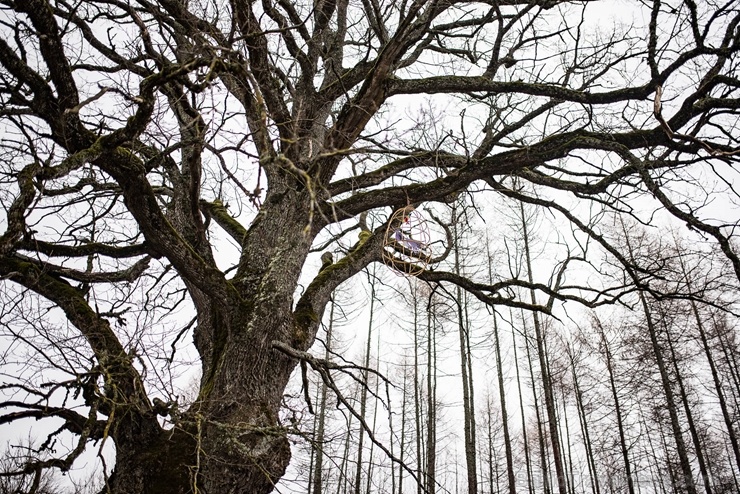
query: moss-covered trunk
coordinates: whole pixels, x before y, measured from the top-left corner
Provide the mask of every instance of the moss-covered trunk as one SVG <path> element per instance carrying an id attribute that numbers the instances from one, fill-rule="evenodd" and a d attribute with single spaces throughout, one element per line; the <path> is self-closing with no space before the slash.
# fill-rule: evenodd
<path id="1" fill-rule="evenodd" d="M 213 345 L 221 354 L 210 375 L 204 376 L 199 400 L 185 413 L 173 419 L 178 423 L 173 430 L 156 430 L 119 432 L 115 473 L 108 483 L 112 493 L 261 493 L 268 493 L 283 474 L 290 460 L 290 448 L 285 429 L 279 424 L 278 417 L 283 393 L 295 362 L 272 349 L 270 335 L 288 319 L 283 314 L 272 321 L 260 321 L 258 330 L 249 330 L 247 321 L 258 323 L 246 315 L 240 315 L 224 325 L 234 330 L 221 345 Z"/>
<path id="2" fill-rule="evenodd" d="M 117 441 L 117 473 L 111 480 L 112 492 L 142 493 L 269 493 L 283 474 L 290 460 L 290 449 L 286 430 L 278 420 L 284 391 L 297 361 L 273 349 L 273 342 L 279 341 L 299 350 L 307 350 L 315 336 L 319 313 L 297 318 L 293 313 L 293 294 L 312 239 L 302 234 L 308 222 L 306 204 L 288 209 L 281 200 L 269 198 L 263 212 L 250 227 L 239 270 L 234 279 L 226 282 L 226 300 L 188 286 L 199 315 L 194 341 L 203 361 L 203 372 L 198 400 L 180 416 L 169 417 L 177 424 L 174 430 L 138 434 L 132 429 Z M 290 198 L 293 204 L 302 202 L 294 197 Z"/>

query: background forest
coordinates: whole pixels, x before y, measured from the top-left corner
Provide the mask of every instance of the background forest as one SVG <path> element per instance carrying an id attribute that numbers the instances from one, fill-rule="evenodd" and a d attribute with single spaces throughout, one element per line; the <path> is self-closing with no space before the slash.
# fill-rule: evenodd
<path id="1" fill-rule="evenodd" d="M 736 0 L 298 0 L 0 0 L 0 493 L 165 494 L 372 493 L 719 494 L 740 492 L 739 180 L 740 132 L 740 2 Z"/>
<path id="2" fill-rule="evenodd" d="M 337 290 L 314 355 L 339 363 L 327 380 L 313 379 L 308 390 L 314 413 L 307 410 L 298 378 L 294 383 L 289 416 L 299 416 L 304 426 L 294 444 L 300 453 L 289 479 L 284 479 L 285 492 L 369 493 L 380 492 L 511 492 L 609 493 L 738 492 L 740 467 L 738 445 L 738 359 L 736 278 L 722 253 L 698 246 L 691 230 L 678 226 L 651 227 L 613 215 L 606 236 L 613 245 L 621 244 L 645 272 L 635 280 L 605 256 L 567 282 L 558 279 L 565 261 L 578 263 L 598 248 L 582 246 L 581 256 L 572 252 L 579 239 L 545 211 L 508 201 L 482 206 L 459 201 L 449 212 L 456 240 L 446 268 L 462 275 L 475 273 L 491 282 L 515 277 L 548 286 L 576 283 L 600 295 L 610 290 L 596 285 L 592 269 L 610 278 L 617 302 L 584 310 L 582 302 L 564 303 L 524 287 L 510 289 L 511 303 L 503 301 L 490 308 L 469 292 L 391 275 L 387 267 L 369 268 L 365 278 Z M 552 307 L 549 315 L 519 307 L 512 301 L 529 299 L 532 304 Z M 650 290 L 637 289 L 643 276 L 652 278 Z M 332 390 L 340 389 L 344 398 L 337 400 Z M 498 220 L 490 221 L 492 208 Z"/>

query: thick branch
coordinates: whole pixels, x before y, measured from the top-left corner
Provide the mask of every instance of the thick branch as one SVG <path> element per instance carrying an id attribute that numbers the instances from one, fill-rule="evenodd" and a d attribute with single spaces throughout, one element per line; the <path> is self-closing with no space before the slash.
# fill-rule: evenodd
<path id="1" fill-rule="evenodd" d="M 9 424 L 15 421 L 28 418 L 39 419 L 50 417 L 57 417 L 64 420 L 64 429 L 79 435 L 87 428 L 89 431 L 89 439 L 103 439 L 106 423 L 105 421 L 96 421 L 91 425 L 89 418 L 82 415 L 68 408 L 56 407 L 45 405 L 24 403 L 24 402 L 7 401 L 0 403 L 0 409 L 15 408 L 23 409 L 20 411 L 6 413 L 0 416 L 0 425 L 5 424 Z"/>
<path id="2" fill-rule="evenodd" d="M 147 256 L 139 260 L 130 267 L 123 270 L 108 272 L 86 272 L 60 266 L 45 262 L 40 262 L 34 259 L 18 254 L 15 255 L 20 261 L 35 264 L 42 271 L 58 276 L 86 283 L 98 283 L 133 282 L 148 268 L 151 258 Z"/>
<path id="3" fill-rule="evenodd" d="M 94 242 L 77 245 L 65 245 L 43 241 L 28 237 L 17 244 L 19 250 L 38 252 L 44 255 L 52 257 L 84 257 L 92 255 L 100 255 L 119 259 L 123 258 L 136 257 L 146 254 L 150 251 L 145 244 L 122 245 L 122 246 Z"/>
<path id="4" fill-rule="evenodd" d="M 421 79 L 394 79 L 389 83 L 388 96 L 408 94 L 448 94 L 452 93 L 467 94 L 473 93 L 502 94 L 515 93 L 546 97 L 558 100 L 575 102 L 585 104 L 607 104 L 621 101 L 646 99 L 653 91 L 653 84 L 599 93 L 569 89 L 561 85 L 523 82 L 519 81 L 496 81 L 484 76 L 460 76 L 450 75 L 432 77 Z"/>
<path id="5" fill-rule="evenodd" d="M 517 300 L 512 292 L 505 296 L 497 293 L 513 287 L 517 287 L 529 290 L 537 290 L 547 294 L 550 300 L 573 301 L 591 308 L 614 303 L 627 292 L 621 291 L 615 295 L 608 295 L 609 290 L 596 292 L 594 298 L 589 299 L 576 295 L 564 293 L 555 288 L 539 283 L 531 283 L 524 280 L 514 279 L 506 280 L 492 284 L 488 284 L 476 282 L 466 277 L 447 272 L 437 271 L 425 271 L 419 275 L 419 279 L 429 282 L 437 282 L 446 281 L 461 287 L 472 294 L 482 302 L 492 306 L 501 305 L 546 313 L 550 313 L 552 303 L 541 305 L 524 302 Z"/>
<path id="6" fill-rule="evenodd" d="M 107 321 L 96 313 L 85 300 L 81 292 L 63 280 L 44 271 L 34 264 L 12 256 L 1 256 L 0 261 L 0 277 L 14 281 L 46 298 L 63 310 L 67 318 L 82 334 L 90 346 L 109 383 L 112 394 L 109 398 L 115 403 L 129 403 L 146 410 L 149 405 L 138 373 L 132 365 L 131 358 L 126 352 Z"/>
<path id="7" fill-rule="evenodd" d="M 220 200 L 209 202 L 201 199 L 200 203 L 201 209 L 211 218 L 240 245 L 241 245 L 246 236 L 247 232 L 246 228 L 230 215 L 227 209 Z"/>
<path id="8" fill-rule="evenodd" d="M 359 242 L 348 252 L 346 256 L 335 263 L 324 266 L 312 281 L 296 304 L 294 312 L 294 316 L 298 325 L 306 334 L 315 335 L 315 330 L 326 305 L 330 299 L 332 291 L 343 282 L 360 271 L 371 262 L 382 260 L 381 253 L 385 231 L 385 226 L 381 225 L 375 232 L 361 231 Z M 313 342 L 313 336 L 307 339 L 305 349 L 309 348 Z"/>

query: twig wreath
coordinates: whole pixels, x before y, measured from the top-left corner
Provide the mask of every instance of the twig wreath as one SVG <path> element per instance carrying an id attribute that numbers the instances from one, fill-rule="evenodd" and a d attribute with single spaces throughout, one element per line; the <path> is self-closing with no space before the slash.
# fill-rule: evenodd
<path id="1" fill-rule="evenodd" d="M 432 257 L 432 250 L 430 246 L 430 234 L 427 222 L 423 215 L 410 204 L 405 207 L 397 210 L 388 221 L 383 249 L 383 262 L 398 274 L 408 276 L 417 276 L 426 270 Z"/>

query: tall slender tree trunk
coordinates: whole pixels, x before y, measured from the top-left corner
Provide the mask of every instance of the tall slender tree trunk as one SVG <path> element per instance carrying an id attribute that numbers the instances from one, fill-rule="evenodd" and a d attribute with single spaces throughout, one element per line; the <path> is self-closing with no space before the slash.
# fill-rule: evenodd
<path id="1" fill-rule="evenodd" d="M 516 376 L 517 388 L 519 403 L 519 409 L 521 420 L 523 447 L 525 459 L 525 464 L 527 476 L 527 484 L 529 494 L 534 494 L 534 486 L 532 472 L 531 457 L 529 447 L 529 442 L 526 423 L 526 417 L 524 409 L 523 397 L 519 364 L 515 329 L 513 323 L 511 329 L 514 361 Z M 524 318 L 522 314 L 522 321 L 524 325 Z M 527 344 L 525 335 L 525 345 Z M 513 322 L 513 313 L 511 318 Z"/>
<path id="2" fill-rule="evenodd" d="M 529 341 L 529 335 L 525 328 L 525 335 L 527 359 L 532 389 L 533 401 L 537 425 L 538 437 L 538 442 L 540 450 L 540 460 L 543 483 L 543 489 L 545 494 L 551 493 L 550 484 L 548 457 L 545 441 L 544 425 L 540 411 L 540 407 L 537 389 L 537 381 L 535 377 Z"/>
<path id="3" fill-rule="evenodd" d="M 500 345 L 496 312 L 493 310 L 494 347 L 496 355 L 496 360 L 499 389 L 499 397 L 501 405 L 502 423 L 507 470 L 508 490 L 509 494 L 516 494 L 516 484 L 513 461 L 513 455 L 508 423 L 505 386 L 503 374 L 503 365 L 501 356 Z"/>
<path id="4" fill-rule="evenodd" d="M 694 482 L 693 475 L 676 408 L 676 403 L 672 387 L 671 377 L 668 373 L 660 344 L 657 337 L 657 330 L 648 304 L 645 295 L 639 291 L 639 296 L 644 312 L 649 335 L 653 351 L 661 378 L 661 382 L 666 399 L 666 406 L 669 413 L 671 427 L 676 445 L 676 451 L 679 458 L 679 462 L 683 477 L 681 484 L 685 487 L 688 494 L 696 494 L 696 488 Z"/>
<path id="5" fill-rule="evenodd" d="M 723 360 L 727 374 L 729 375 L 731 396 L 734 403 L 735 409 L 740 409 L 740 372 L 738 372 L 738 366 L 734 354 L 736 350 L 733 347 L 732 342 L 728 341 L 727 330 L 721 322 L 715 321 L 714 328 L 724 360 Z"/>
<path id="6" fill-rule="evenodd" d="M 313 494 L 322 494 L 323 490 L 323 459 L 324 455 L 325 427 L 326 413 L 328 390 L 326 383 L 322 383 L 318 417 L 317 416 L 318 423 L 315 437 L 316 451 L 316 455 L 313 472 Z M 329 322 L 327 329 L 325 348 L 325 360 L 329 360 L 331 356 L 331 348 L 332 336 L 335 313 L 335 304 L 332 298 L 331 304 Z"/>
<path id="7" fill-rule="evenodd" d="M 419 350 L 420 346 L 419 335 L 419 321 L 417 299 L 418 294 L 416 286 L 414 287 L 413 306 L 414 353 L 414 407 L 415 429 L 416 454 L 417 494 L 422 494 L 424 486 L 424 470 L 422 442 L 423 442 L 423 433 L 421 423 L 422 409 L 420 393 L 419 362 Z"/>
<path id="8" fill-rule="evenodd" d="M 666 438 L 666 434 L 661 430 L 660 436 L 665 458 L 666 466 L 669 472 L 669 477 L 671 484 L 671 492 L 684 492 L 684 482 L 679 478 L 680 474 L 677 470 L 675 465 L 672 461 L 667 439 Z M 677 467 L 681 469 L 681 466 Z"/>
<path id="9" fill-rule="evenodd" d="M 348 485 L 350 481 L 349 468 L 350 461 L 349 459 L 351 446 L 352 426 L 354 415 L 349 413 L 349 418 L 347 422 L 347 428 L 345 436 L 345 442 L 343 450 L 342 460 L 340 464 L 339 473 L 339 477 L 337 485 L 337 494 L 348 493 Z M 356 390 L 352 400 L 356 400 L 360 390 Z"/>
<path id="10" fill-rule="evenodd" d="M 369 316 L 367 338 L 364 361 L 364 369 L 362 372 L 363 379 L 361 384 L 362 386 L 360 402 L 360 416 L 364 421 L 366 414 L 369 372 L 373 326 L 374 320 L 374 309 L 376 297 L 375 290 L 376 277 L 374 276 L 375 272 L 373 270 L 373 275 L 370 280 L 370 293 Z M 360 423 L 354 487 L 354 494 L 361 494 L 362 469 L 364 441 L 365 432 Z"/>
<path id="11" fill-rule="evenodd" d="M 606 365 L 609 379 L 611 395 L 614 402 L 622 459 L 624 464 L 625 474 L 627 478 L 627 486 L 629 494 L 635 493 L 630 461 L 629 460 L 629 452 L 626 440 L 622 410 L 617 387 L 612 356 L 608 341 L 605 334 L 605 330 L 597 319 L 596 323 L 599 330 L 605 353 Z"/>
<path id="12" fill-rule="evenodd" d="M 314 417 L 311 434 L 313 441 L 310 445 L 309 471 L 308 486 L 308 493 L 313 494 L 314 477 L 316 461 L 316 452 L 320 447 L 317 442 L 317 435 L 320 412 L 319 415 L 315 415 Z M 315 402 L 319 402 L 320 398 L 320 387 L 317 387 L 316 393 Z"/>
<path id="13" fill-rule="evenodd" d="M 478 443 L 477 439 L 478 429 L 476 419 L 476 407 L 473 365 L 472 347 L 470 339 L 471 329 L 471 324 L 469 314 L 469 305 L 467 292 L 463 292 L 465 324 L 466 359 L 468 368 L 468 377 L 470 420 L 470 427 L 471 433 L 470 442 L 471 446 L 473 471 L 475 475 L 474 480 L 476 494 L 478 490 L 478 476 L 477 463 L 478 459 L 477 448 Z"/>
<path id="14" fill-rule="evenodd" d="M 692 410 L 691 409 L 685 387 L 683 378 L 680 372 L 676 354 L 669 328 L 664 326 L 667 341 L 670 352 L 672 364 L 682 401 L 685 415 L 694 447 L 695 453 L 702 477 L 706 494 L 712 494 L 713 491 L 710 482 L 710 477 L 707 471 L 707 467 L 702 445 L 696 427 Z M 662 314 L 664 322 L 666 314 Z"/>
<path id="15" fill-rule="evenodd" d="M 403 376 L 403 384 L 401 420 L 401 429 L 400 446 L 398 472 L 398 481 L 393 485 L 397 488 L 392 489 L 392 494 L 403 494 L 403 466 L 406 460 L 406 438 L 407 418 L 408 388 L 408 376 L 407 371 L 404 367 Z"/>
<path id="16" fill-rule="evenodd" d="M 465 449 L 466 469 L 469 494 L 477 494 L 477 475 L 476 458 L 475 429 L 474 407 L 471 396 L 472 391 L 471 386 L 471 380 L 469 375 L 468 356 L 469 349 L 467 344 L 465 321 L 461 305 L 458 300 L 458 315 L 460 319 L 458 327 L 460 340 L 461 364 L 461 369 L 463 385 L 464 438 L 465 442 Z"/>
<path id="17" fill-rule="evenodd" d="M 659 457 L 653 441 L 653 434 L 650 433 L 646 420 L 641 409 L 640 411 L 639 419 L 644 430 L 648 445 L 650 449 L 649 455 L 646 455 L 648 459 L 652 459 L 653 461 L 649 463 L 651 473 L 650 477 L 653 482 L 653 491 L 662 494 L 666 494 L 664 483 L 662 481 L 660 473 L 660 467 L 658 463 Z"/>
<path id="18" fill-rule="evenodd" d="M 493 420 L 494 420 L 491 401 L 490 397 L 489 397 L 486 404 L 487 419 L 488 459 L 487 463 L 489 480 L 489 494 L 493 494 L 494 490 L 494 482 L 495 484 L 496 494 L 498 494 L 500 490 L 498 484 L 498 461 L 495 450 L 493 432 Z"/>
<path id="19" fill-rule="evenodd" d="M 576 362 L 573 349 L 569 348 L 568 356 L 570 360 L 572 376 L 574 387 L 577 409 L 579 417 L 579 421 L 586 451 L 587 466 L 589 473 L 591 487 L 594 494 L 600 494 L 600 488 L 597 469 L 589 430 L 588 426 L 587 415 L 583 398 L 583 393 L 579 381 L 578 373 L 576 367 Z"/>
<path id="20" fill-rule="evenodd" d="M 375 443 L 371 441 L 368 457 L 368 464 L 366 476 L 366 494 L 371 494 L 372 480 L 374 469 L 374 461 Z M 377 433 L 378 403 L 380 380 L 376 375 L 374 381 L 375 383 L 373 397 L 374 397 L 373 416 L 371 430 L 374 437 Z M 379 359 L 375 358 L 374 372 L 379 372 Z M 377 341 L 376 355 L 380 356 L 380 339 L 378 336 Z"/>
<path id="21" fill-rule="evenodd" d="M 469 322 L 465 315 L 464 299 L 462 289 L 457 285 L 456 290 L 456 300 L 458 320 L 458 329 L 460 342 L 461 370 L 463 385 L 464 438 L 468 494 L 477 494 L 478 489 L 475 430 L 475 410 L 473 398 L 472 371 L 470 363 L 471 359 L 468 331 Z M 454 269 L 457 276 L 461 273 L 458 223 L 459 219 L 453 208 L 454 263 Z"/>
<path id="22" fill-rule="evenodd" d="M 427 308 L 427 425 L 426 480 L 426 489 L 428 494 L 435 494 L 437 482 L 436 483 L 437 421 L 436 386 L 436 335 L 435 328 L 432 322 L 432 312 L 433 308 L 431 306 Z"/>
<path id="23" fill-rule="evenodd" d="M 494 347 L 496 358 L 496 366 L 499 388 L 499 397 L 501 405 L 502 425 L 503 430 L 505 451 L 507 470 L 508 490 L 509 494 L 516 494 L 516 483 L 514 471 L 512 445 L 509 431 L 508 414 L 506 403 L 506 395 L 503 371 L 498 324 L 497 319 L 497 314 L 495 310 L 492 311 L 493 325 Z M 488 273 L 489 283 L 493 284 L 493 269 L 492 271 L 493 259 L 490 250 L 490 242 L 486 238 L 486 247 L 488 266 Z"/>
<path id="24" fill-rule="evenodd" d="M 545 403 L 548 420 L 551 443 L 558 485 L 559 494 L 567 494 L 567 488 L 561 453 L 561 446 L 559 438 L 558 429 L 552 386 L 547 366 L 546 360 L 544 335 L 537 312 L 533 312 L 533 319 L 545 398 Z M 533 284 L 533 276 L 529 240 L 528 227 L 522 202 L 520 207 L 527 273 L 529 282 Z M 534 306 L 537 302 L 535 292 L 532 288 L 530 292 L 530 299 Z"/>
<path id="25" fill-rule="evenodd" d="M 740 481 L 738 478 L 738 472 L 734 471 L 736 470 L 732 468 L 730 468 L 735 488 L 735 491 L 740 492 Z M 729 451 L 727 451 L 728 457 L 729 455 Z M 725 444 L 725 448 L 727 449 L 727 447 Z"/>
<path id="26" fill-rule="evenodd" d="M 709 344 L 702 317 L 701 317 L 697 303 L 692 299 L 690 303 L 692 311 L 704 353 L 706 357 L 711 373 L 715 391 L 717 395 L 718 401 L 730 442 L 734 457 L 737 470 L 740 471 L 740 447 L 733 422 L 726 401 L 725 395 L 717 367 Z M 691 290 L 692 284 L 683 256 L 679 256 L 679 261 L 685 281 Z"/>
<path id="27" fill-rule="evenodd" d="M 565 434 L 564 435 L 564 442 L 567 448 L 567 463 L 569 476 L 567 477 L 569 482 L 569 492 L 575 492 L 575 478 L 573 466 L 573 458 L 570 437 L 567 404 L 565 393 L 564 389 L 561 393 L 562 399 L 562 414 Z"/>

